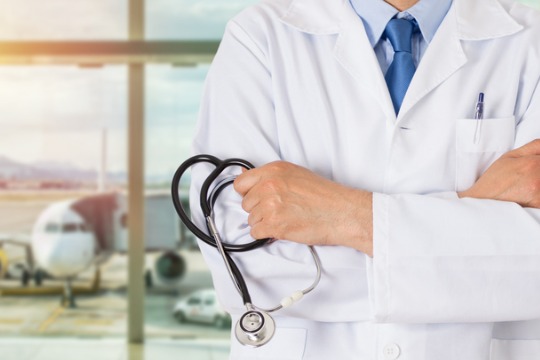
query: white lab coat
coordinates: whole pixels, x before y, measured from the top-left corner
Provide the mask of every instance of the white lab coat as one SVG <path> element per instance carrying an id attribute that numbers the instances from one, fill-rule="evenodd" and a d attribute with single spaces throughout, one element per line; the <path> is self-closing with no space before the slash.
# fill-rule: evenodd
<path id="1" fill-rule="evenodd" d="M 540 136 L 540 16 L 538 11 L 503 0 L 455 0 L 417 69 L 397 119 L 381 70 L 360 20 L 346 0 L 267 0 L 243 12 L 230 22 L 208 77 L 194 149 L 195 153 L 209 153 L 222 158 L 241 157 L 260 165 L 279 159 L 299 164 L 340 183 L 374 192 L 374 259 L 346 247 L 317 247 L 325 271 L 320 286 L 296 305 L 275 314 L 278 329 L 274 339 L 261 349 L 249 349 L 232 340 L 231 359 L 291 359 L 518 360 L 540 359 L 540 308 L 540 211 L 508 202 L 458 198 L 455 191 L 466 190 L 497 157 Z M 309 286 L 316 272 L 307 247 L 281 240 L 260 250 L 234 256 L 247 279 L 255 305 L 271 308 L 292 291 Z M 248 241 L 247 217 L 240 207 L 240 198 L 232 190 L 221 198 L 217 216 L 222 235 L 229 242 Z M 216 250 L 202 244 L 221 301 L 235 319 L 245 310 Z M 192 174 L 192 205 L 198 205 L 197 189 L 205 175 L 201 165 Z M 485 119 L 478 124 L 473 118 L 478 93 L 485 92 Z M 205 226 L 200 214 L 193 211 L 198 224 Z"/>

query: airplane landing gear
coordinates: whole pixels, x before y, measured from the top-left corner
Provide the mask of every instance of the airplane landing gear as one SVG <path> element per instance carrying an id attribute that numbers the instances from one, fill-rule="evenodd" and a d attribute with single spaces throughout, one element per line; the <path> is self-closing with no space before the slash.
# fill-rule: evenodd
<path id="1" fill-rule="evenodd" d="M 25 268 L 22 272 L 21 277 L 21 284 L 23 287 L 27 287 L 29 284 L 31 276 L 30 272 L 26 269 Z"/>
<path id="2" fill-rule="evenodd" d="M 40 286 L 43 284 L 43 280 L 45 276 L 45 273 L 41 270 L 36 270 L 34 273 L 33 278 L 35 285 L 39 287 Z"/>
<path id="3" fill-rule="evenodd" d="M 76 306 L 75 298 L 73 293 L 72 284 L 72 279 L 70 278 L 66 280 L 64 286 L 64 292 L 61 299 L 61 306 L 65 306 L 71 308 L 75 308 Z"/>

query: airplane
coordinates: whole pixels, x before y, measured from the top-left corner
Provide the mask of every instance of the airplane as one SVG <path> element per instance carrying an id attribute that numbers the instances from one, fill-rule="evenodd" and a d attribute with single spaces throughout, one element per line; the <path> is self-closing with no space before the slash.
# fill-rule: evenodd
<path id="1" fill-rule="evenodd" d="M 32 278 L 38 287 L 46 276 L 66 280 L 61 303 L 70 307 L 76 307 L 72 286 L 73 279 L 91 266 L 98 268 L 106 262 L 113 254 L 126 253 L 128 244 L 126 199 L 123 194 L 114 193 L 100 193 L 73 200 L 61 201 L 52 204 L 42 211 L 34 225 L 29 242 L 14 238 L 0 238 L 0 277 L 8 275 L 20 277 L 22 285 L 26 286 Z M 194 239 L 189 238 L 172 205 L 169 193 L 156 192 L 145 195 L 146 208 L 145 233 L 145 250 L 152 255 L 146 262 L 143 276 L 147 287 L 161 286 L 174 287 L 179 283 L 186 271 L 186 261 L 178 251 L 181 246 L 189 246 L 195 243 Z M 24 247 L 26 254 L 26 260 L 17 262 L 15 266 L 9 264 L 8 259 L 1 246 L 6 244 Z"/>

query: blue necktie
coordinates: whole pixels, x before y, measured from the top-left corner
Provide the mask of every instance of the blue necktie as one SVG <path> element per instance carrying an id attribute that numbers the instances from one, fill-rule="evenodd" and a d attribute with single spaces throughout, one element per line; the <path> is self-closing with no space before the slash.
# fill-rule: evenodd
<path id="1" fill-rule="evenodd" d="M 387 24 L 384 35 L 391 43 L 395 53 L 393 60 L 385 76 L 396 114 L 398 114 L 402 104 L 403 100 L 416 69 L 414 63 L 412 52 L 412 36 L 415 30 L 416 26 L 412 20 L 400 19 L 391 19 Z"/>

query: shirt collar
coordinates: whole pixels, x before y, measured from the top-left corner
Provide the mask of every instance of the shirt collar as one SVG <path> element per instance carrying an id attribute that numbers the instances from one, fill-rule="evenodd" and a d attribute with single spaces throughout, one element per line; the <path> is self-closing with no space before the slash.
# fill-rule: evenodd
<path id="1" fill-rule="evenodd" d="M 433 38 L 439 26 L 442 22 L 448 11 L 453 0 L 421 0 L 412 7 L 401 13 L 391 5 L 382 0 L 350 0 L 352 6 L 364 23 L 368 37 L 372 46 L 375 47 L 383 34 L 388 21 L 397 15 L 400 17 L 407 17 L 408 14 L 416 19 L 422 35 L 425 41 L 429 44 Z"/>

